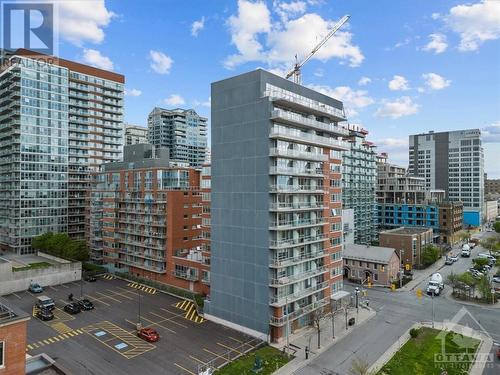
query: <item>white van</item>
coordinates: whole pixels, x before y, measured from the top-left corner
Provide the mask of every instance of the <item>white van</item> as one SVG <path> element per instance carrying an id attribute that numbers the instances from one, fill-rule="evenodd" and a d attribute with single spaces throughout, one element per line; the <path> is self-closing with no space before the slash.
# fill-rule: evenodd
<path id="1" fill-rule="evenodd" d="M 55 306 L 54 300 L 47 296 L 40 296 L 38 297 L 37 298 L 37 302 L 36 304 L 38 308 L 43 309 L 41 308 L 52 310 L 56 307 Z"/>

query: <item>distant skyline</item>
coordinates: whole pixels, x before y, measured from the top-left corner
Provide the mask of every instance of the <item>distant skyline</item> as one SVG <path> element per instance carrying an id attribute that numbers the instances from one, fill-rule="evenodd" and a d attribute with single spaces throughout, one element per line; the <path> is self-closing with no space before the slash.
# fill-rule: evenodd
<path id="1" fill-rule="evenodd" d="M 371 2 L 356 0 L 239 1 L 229 0 L 159 1 L 77 0 L 59 2 L 60 42 L 59 53 L 62 57 L 118 72 L 126 76 L 126 109 L 125 122 L 145 126 L 148 113 L 156 106 L 191 108 L 210 119 L 210 83 L 260 67 L 282 75 L 293 66 L 295 55 L 303 57 L 344 14 L 351 14 L 351 19 L 303 68 L 303 84 L 343 101 L 351 123 L 360 124 L 370 132 L 369 139 L 378 145 L 378 152 L 388 152 L 390 162 L 408 166 L 408 134 L 477 128 L 482 129 L 485 152 L 485 171 L 490 178 L 500 178 L 498 155 L 500 148 L 500 1 L 493 0 L 472 2 L 445 0 L 433 3 L 417 0 L 401 2 L 386 0 Z"/>

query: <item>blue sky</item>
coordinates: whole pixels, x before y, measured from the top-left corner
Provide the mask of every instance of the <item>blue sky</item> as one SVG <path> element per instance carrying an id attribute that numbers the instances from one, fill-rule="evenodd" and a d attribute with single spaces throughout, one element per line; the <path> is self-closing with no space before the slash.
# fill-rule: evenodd
<path id="1" fill-rule="evenodd" d="M 173 107 L 191 107 L 209 118 L 210 112 L 209 96 L 211 82 L 261 67 L 282 74 L 293 65 L 295 53 L 302 57 L 344 14 L 351 14 L 350 20 L 303 69 L 303 83 L 344 101 L 351 122 L 360 124 L 371 132 L 369 137 L 379 145 L 379 151 L 388 151 L 391 160 L 406 166 L 408 135 L 431 130 L 440 131 L 473 128 L 484 129 L 486 172 L 492 177 L 500 178 L 500 164 L 497 158 L 500 145 L 500 1 L 423 1 L 302 0 L 298 1 L 195 0 L 91 1 L 66 1 L 60 3 L 60 39 L 59 54 L 63 57 L 114 70 L 126 76 L 126 122 L 145 125 L 147 116 L 154 106 Z"/>

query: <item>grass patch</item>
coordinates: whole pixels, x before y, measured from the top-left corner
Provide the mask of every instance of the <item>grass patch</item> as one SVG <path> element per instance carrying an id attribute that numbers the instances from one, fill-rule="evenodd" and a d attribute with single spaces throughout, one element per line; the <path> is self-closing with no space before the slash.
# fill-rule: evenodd
<path id="1" fill-rule="evenodd" d="M 462 354 L 461 358 L 452 363 L 453 359 L 448 362 L 440 362 L 435 360 L 435 354 L 442 354 L 442 340 L 438 335 L 441 331 L 429 328 L 423 327 L 419 331 L 418 336 L 409 340 L 391 359 L 378 373 L 378 375 L 405 375 L 409 374 L 420 375 L 440 375 L 445 368 L 449 375 L 457 375 L 467 374 L 474 360 L 474 356 L 481 341 L 467 337 L 451 332 L 447 332 L 445 338 L 445 354 Z"/>
<path id="2" fill-rule="evenodd" d="M 47 262 L 34 262 L 36 263 L 31 263 L 26 266 L 18 267 L 14 267 L 11 269 L 15 272 L 20 271 L 30 270 L 35 269 L 46 268 L 51 266 L 51 264 Z"/>
<path id="3" fill-rule="evenodd" d="M 96 273 L 94 274 L 101 273 L 106 273 L 107 271 L 105 267 L 91 263 L 85 262 L 83 262 L 82 265 L 82 269 L 87 272 L 92 273 Z"/>
<path id="4" fill-rule="evenodd" d="M 215 372 L 215 375 L 249 375 L 253 374 L 251 371 L 254 365 L 257 355 L 262 361 L 262 366 L 263 368 L 259 375 L 270 375 L 288 362 L 291 358 L 289 358 L 276 348 L 269 346 L 264 346 L 232 362 L 221 369 Z"/>

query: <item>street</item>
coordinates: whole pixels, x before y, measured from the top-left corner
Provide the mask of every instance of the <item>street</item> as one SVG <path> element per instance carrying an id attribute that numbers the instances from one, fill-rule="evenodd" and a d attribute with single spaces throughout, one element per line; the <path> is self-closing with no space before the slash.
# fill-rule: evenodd
<path id="1" fill-rule="evenodd" d="M 353 359 L 358 358 L 363 360 L 371 365 L 412 325 L 417 322 L 432 321 L 432 298 L 425 295 L 419 299 L 415 292 L 416 288 L 426 289 L 428 277 L 409 291 L 393 292 L 387 289 L 372 289 L 367 292 L 371 307 L 378 311 L 376 316 L 321 354 L 306 366 L 296 371 L 297 375 L 335 374 L 342 375 L 348 374 Z M 478 323 L 491 336 L 494 342 L 500 343 L 500 308 L 463 304 L 442 295 L 434 299 L 434 311 L 435 321 L 451 320 L 458 311 L 464 306 L 476 321 L 469 317 L 464 318 L 460 323 L 479 330 Z M 464 272 L 471 267 L 473 258 L 480 252 L 488 252 L 478 245 L 473 251 L 470 258 L 461 258 L 451 266 L 445 266 L 439 271 L 445 279 L 452 271 L 456 273 Z M 486 365 L 483 375 L 489 375 L 498 374 L 500 370 L 500 363 L 496 358 L 494 362 Z M 487 232 L 481 232 L 474 237 L 485 238 L 495 234 Z M 345 283 L 345 290 L 352 291 L 356 285 Z M 450 289 L 445 287 L 445 293 L 450 293 Z M 454 252 L 458 251 L 459 246 L 455 246 Z"/>

